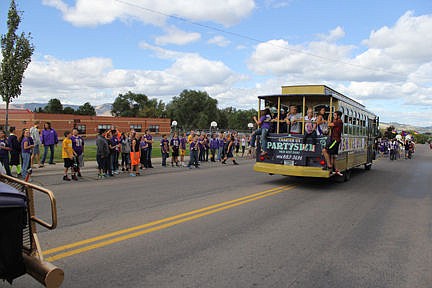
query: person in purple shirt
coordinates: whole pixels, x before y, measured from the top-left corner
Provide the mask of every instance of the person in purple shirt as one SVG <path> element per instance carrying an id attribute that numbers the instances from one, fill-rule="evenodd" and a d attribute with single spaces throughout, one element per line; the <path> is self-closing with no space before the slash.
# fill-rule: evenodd
<path id="1" fill-rule="evenodd" d="M 192 169 L 191 165 L 192 166 L 193 165 L 197 168 L 199 168 L 198 157 L 198 135 L 195 135 L 190 144 L 190 160 L 188 165 L 186 166 L 190 169 Z"/>
<path id="2" fill-rule="evenodd" d="M 30 133 L 28 129 L 23 130 L 23 136 L 21 140 L 21 147 L 22 167 L 22 176 L 25 180 L 28 173 L 28 168 L 30 167 L 30 163 L 32 151 L 32 149 L 34 146 L 32 138 L 30 137 Z"/>
<path id="3" fill-rule="evenodd" d="M 222 161 L 223 156 L 224 144 L 224 134 L 222 131 L 219 135 L 218 142 L 218 152 L 217 159 L 219 162 Z"/>
<path id="4" fill-rule="evenodd" d="M 219 142 L 217 138 L 216 139 L 216 134 L 213 134 L 209 144 L 211 153 L 211 162 L 215 162 L 216 149 L 217 150 L 218 150 L 218 146 Z"/>
<path id="5" fill-rule="evenodd" d="M 8 141 L 11 149 L 10 152 L 10 160 L 9 162 L 11 173 L 12 171 L 13 166 L 17 166 L 16 167 L 17 178 L 21 176 L 21 147 L 20 142 L 18 138 L 15 134 L 16 128 L 14 127 L 10 127 L 9 130 L 10 134 L 8 138 Z"/>
<path id="6" fill-rule="evenodd" d="M 162 161 L 162 166 L 165 167 L 166 167 L 166 160 L 169 156 L 169 142 L 166 135 L 164 133 L 160 142 L 161 149 Z"/>
<path id="7" fill-rule="evenodd" d="M 202 162 L 204 161 L 205 149 L 205 143 L 204 136 L 205 135 L 201 134 L 198 139 L 198 143 L 199 155 L 198 159 L 201 163 Z"/>
<path id="8" fill-rule="evenodd" d="M 47 156 L 48 150 L 49 149 L 50 149 L 50 153 L 49 164 L 55 164 L 54 161 L 54 146 L 58 144 L 58 139 L 57 132 L 51 127 L 51 123 L 49 122 L 44 123 L 44 128 L 42 132 L 41 138 L 41 142 L 44 146 L 44 152 L 40 167 L 43 167 Z"/>
<path id="9" fill-rule="evenodd" d="M 119 174 L 119 165 L 118 161 L 120 150 L 121 143 L 117 135 L 117 130 L 113 130 L 111 131 L 112 135 L 110 141 L 113 148 L 110 161 L 112 162 L 113 173 L 115 174 Z"/>
<path id="10" fill-rule="evenodd" d="M 77 156 L 75 157 L 77 162 L 76 168 L 78 177 L 82 177 L 82 175 L 80 171 L 80 167 L 83 167 L 84 159 L 83 161 L 84 145 L 84 141 L 80 135 L 79 137 L 78 131 L 75 127 L 72 131 L 72 135 L 71 137 L 72 143 L 72 147 Z"/>
<path id="11" fill-rule="evenodd" d="M 208 162 L 210 146 L 209 135 L 205 134 L 204 135 L 204 141 L 205 157 L 205 162 Z"/>
<path id="12" fill-rule="evenodd" d="M 270 110 L 269 108 L 265 108 L 263 115 L 264 116 L 261 116 L 259 120 L 254 116 L 253 119 L 259 127 L 259 128 L 252 133 L 251 138 L 251 147 L 255 147 L 256 136 L 259 135 L 261 136 L 261 151 L 262 149 L 261 155 L 265 155 L 268 153 L 267 142 L 267 135 L 270 128 L 271 122 L 271 115 Z"/>
<path id="13" fill-rule="evenodd" d="M 186 154 L 187 140 L 187 138 L 186 133 L 183 133 L 183 135 L 180 139 L 180 158 L 181 164 L 184 168 L 185 165 L 184 158 Z"/>

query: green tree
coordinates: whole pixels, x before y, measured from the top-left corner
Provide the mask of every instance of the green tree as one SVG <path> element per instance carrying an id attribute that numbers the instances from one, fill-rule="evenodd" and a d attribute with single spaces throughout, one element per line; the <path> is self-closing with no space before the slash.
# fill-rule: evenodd
<path id="1" fill-rule="evenodd" d="M 412 131 L 411 134 L 413 135 L 414 139 L 415 142 L 419 144 L 423 144 L 427 143 L 430 137 L 430 135 L 425 134 L 421 134 L 417 133 L 414 131 Z"/>
<path id="2" fill-rule="evenodd" d="M 167 105 L 160 100 L 154 99 L 150 99 L 143 105 L 142 110 L 138 111 L 138 115 L 139 117 L 158 118 L 166 118 L 166 113 L 165 106 Z"/>
<path id="3" fill-rule="evenodd" d="M 47 106 L 44 107 L 44 110 L 46 113 L 61 114 L 63 113 L 63 105 L 62 105 L 60 100 L 55 98 L 54 99 L 50 99 Z"/>
<path id="4" fill-rule="evenodd" d="M 178 97 L 174 97 L 172 101 L 167 106 L 167 115 L 172 119 L 177 121 L 179 126 L 186 130 L 191 129 L 208 129 L 212 121 L 219 121 L 219 111 L 217 107 L 217 100 L 210 97 L 207 92 L 191 90 L 184 90 Z"/>
<path id="5" fill-rule="evenodd" d="M 76 111 L 71 107 L 65 107 L 62 112 L 64 114 L 75 114 Z"/>
<path id="6" fill-rule="evenodd" d="M 132 117 L 136 117 L 138 112 L 138 105 L 135 104 L 131 102 L 128 96 L 128 93 L 132 93 L 130 92 L 129 91 L 126 95 L 120 94 L 119 95 L 115 100 L 112 105 L 111 113 L 113 116 Z"/>
<path id="7" fill-rule="evenodd" d="M 6 124 L 5 122 L 6 129 L 8 128 L 9 106 L 13 99 L 18 97 L 21 93 L 22 81 L 24 77 L 24 73 L 31 61 L 31 57 L 34 51 L 34 47 L 30 42 L 31 37 L 30 32 L 27 36 L 23 31 L 20 35 L 16 34 L 21 19 L 16 7 L 15 1 L 12 0 L 10 6 L 8 13 L 8 19 L 7 23 L 8 31 L 6 35 L 1 35 L 2 62 L 0 68 L 0 93 L 4 102 L 6 103 Z"/>
<path id="8" fill-rule="evenodd" d="M 82 105 L 78 107 L 78 108 L 75 112 L 75 114 L 82 115 L 87 115 L 94 116 L 96 115 L 96 111 L 94 107 L 88 102 L 87 102 Z"/>
<path id="9" fill-rule="evenodd" d="M 226 128 L 237 130 L 247 130 L 248 128 L 248 123 L 254 123 L 252 118 L 257 115 L 257 111 L 255 109 L 243 110 L 236 110 L 238 109 L 232 107 L 228 107 L 220 111 L 223 116 L 224 114 L 227 119 L 227 124 Z"/>
<path id="10" fill-rule="evenodd" d="M 120 94 L 115 100 L 112 106 L 111 113 L 113 116 L 132 117 L 146 117 L 157 118 L 164 117 L 165 114 L 166 116 L 165 105 L 163 102 L 156 99 L 150 99 L 144 94 L 138 94 L 130 92 L 124 94 Z"/>

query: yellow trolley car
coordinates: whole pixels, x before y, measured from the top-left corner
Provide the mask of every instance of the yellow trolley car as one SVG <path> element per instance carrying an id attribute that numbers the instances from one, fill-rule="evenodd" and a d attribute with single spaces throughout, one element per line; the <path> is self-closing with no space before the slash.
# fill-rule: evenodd
<path id="1" fill-rule="evenodd" d="M 258 140 L 256 162 L 253 169 L 258 172 L 291 176 L 330 178 L 333 174 L 327 170 L 323 170 L 326 164 L 322 152 L 330 135 L 325 133 L 312 139 L 308 136 L 305 140 L 305 118 L 307 109 L 313 109 L 315 116 L 323 107 L 325 111 L 324 117 L 329 124 L 332 120 L 333 111 L 342 111 L 343 130 L 342 137 L 336 162 L 338 169 L 343 172 L 343 180 L 348 180 L 352 168 L 362 166 L 369 170 L 375 157 L 374 141 L 378 134 L 379 118 L 371 112 L 366 110 L 365 106 L 346 96 L 324 85 L 304 85 L 300 86 L 283 86 L 281 95 L 273 95 L 259 96 L 259 114 L 263 113 L 264 107 L 273 107 L 272 128 L 267 135 L 267 146 L 268 154 L 261 157 L 261 148 Z M 290 131 L 290 127 L 286 127 L 281 114 L 288 110 L 290 106 L 296 106 L 298 115 L 299 133 L 295 134 Z"/>

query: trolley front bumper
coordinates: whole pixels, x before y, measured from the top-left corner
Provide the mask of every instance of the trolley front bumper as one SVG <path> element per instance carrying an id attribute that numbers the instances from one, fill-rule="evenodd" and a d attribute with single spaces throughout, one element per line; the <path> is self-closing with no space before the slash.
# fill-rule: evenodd
<path id="1" fill-rule="evenodd" d="M 324 170 L 320 167 L 314 167 L 296 166 L 286 165 L 267 163 L 256 163 L 254 166 L 254 171 L 259 172 L 271 174 L 283 175 L 290 176 L 308 177 L 325 178 L 330 178 L 330 171 Z"/>

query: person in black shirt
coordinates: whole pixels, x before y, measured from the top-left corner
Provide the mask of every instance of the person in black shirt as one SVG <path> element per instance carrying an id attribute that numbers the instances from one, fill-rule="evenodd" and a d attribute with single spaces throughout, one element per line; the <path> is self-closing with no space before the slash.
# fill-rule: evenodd
<path id="1" fill-rule="evenodd" d="M 10 133 L 9 138 L 8 136 L 8 141 L 11 148 L 10 155 L 10 159 L 9 163 L 11 171 L 13 166 L 16 166 L 17 177 L 21 177 L 21 166 L 20 162 L 21 154 L 21 146 L 17 136 L 15 134 L 15 127 L 10 127 L 9 131 Z"/>
<path id="2" fill-rule="evenodd" d="M 1 130 L 0 131 L 0 162 L 3 166 L 8 176 L 12 176 L 11 173 L 9 165 L 9 152 L 12 150 L 9 145 L 8 138 L 7 140 L 5 131 Z"/>

